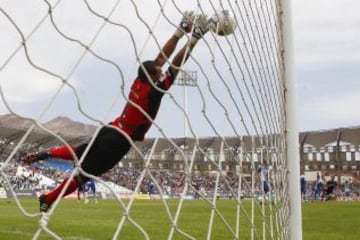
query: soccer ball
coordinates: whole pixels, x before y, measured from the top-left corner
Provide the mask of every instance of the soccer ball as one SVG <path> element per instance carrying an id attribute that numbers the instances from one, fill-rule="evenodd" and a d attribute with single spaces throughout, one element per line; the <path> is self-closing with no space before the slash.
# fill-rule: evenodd
<path id="1" fill-rule="evenodd" d="M 220 36 L 226 36 L 232 34 L 237 26 L 235 18 L 232 16 L 228 10 L 220 10 L 222 11 L 217 11 L 214 15 L 210 17 L 209 22 L 210 29 L 216 34 Z"/>

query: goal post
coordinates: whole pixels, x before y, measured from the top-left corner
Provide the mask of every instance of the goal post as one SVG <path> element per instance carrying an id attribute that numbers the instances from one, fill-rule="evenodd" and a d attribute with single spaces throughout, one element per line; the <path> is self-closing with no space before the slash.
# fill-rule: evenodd
<path id="1" fill-rule="evenodd" d="M 280 5 L 282 10 L 281 19 L 283 47 L 284 77 L 284 86 L 285 107 L 286 116 L 285 125 L 286 145 L 287 143 L 286 152 L 286 156 L 288 167 L 289 199 L 290 204 L 289 221 L 290 239 L 298 240 L 302 240 L 302 222 L 301 199 L 300 186 L 299 182 L 300 176 L 299 136 L 297 120 L 297 95 L 294 54 L 293 37 L 292 11 L 291 7 L 292 1 L 281 0 Z"/>

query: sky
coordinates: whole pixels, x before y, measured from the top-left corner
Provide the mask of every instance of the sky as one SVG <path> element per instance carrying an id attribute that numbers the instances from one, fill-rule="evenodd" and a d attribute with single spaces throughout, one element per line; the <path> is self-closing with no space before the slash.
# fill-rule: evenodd
<path id="1" fill-rule="evenodd" d="M 130 2 L 126 7 L 124 1 L 120 1 L 120 6 L 110 19 L 116 22 L 128 23 L 133 34 L 133 40 L 126 31 L 113 25 L 104 26 L 91 47 L 96 52 L 101 52 L 101 56 L 114 62 L 121 66 L 121 71 L 87 54 L 78 61 L 84 48 L 70 41 L 66 41 L 51 26 L 50 20 L 44 21 L 27 42 L 32 61 L 56 74 L 52 76 L 36 70 L 27 62 L 22 48 L 8 63 L 6 61 L 20 44 L 19 35 L 2 12 L 0 12 L 0 31 L 2 37 L 0 41 L 0 86 L 6 101 L 0 100 L 0 114 L 8 114 L 10 110 L 20 115 L 47 121 L 57 116 L 66 116 L 76 121 L 91 123 L 110 121 L 118 115 L 124 103 L 123 97 L 127 92 L 138 66 L 134 51 L 143 59 L 155 57 L 157 49 L 169 35 L 168 30 L 174 28 L 163 18 L 157 19 L 158 14 L 149 14 L 158 1 L 136 1 L 136 9 Z M 360 113 L 356 108 L 360 98 L 358 93 L 360 69 L 358 65 L 360 61 L 360 17 L 358 13 L 360 2 L 353 0 L 303 0 L 293 2 L 293 26 L 298 105 L 297 110 L 299 131 L 314 131 L 359 125 Z M 186 104 L 184 96 L 184 89 L 177 87 L 171 90 L 179 106 L 175 112 L 170 96 L 165 99 L 156 122 L 169 136 L 179 136 L 191 134 L 212 136 L 221 132 L 226 135 L 233 135 L 238 132 L 227 125 L 224 115 L 218 116 L 223 110 L 205 89 L 208 83 L 200 76 L 199 87 L 186 90 Z M 103 22 L 89 13 L 83 1 L 62 0 L 53 13 L 59 27 L 69 36 L 90 44 L 97 30 L 101 27 Z M 46 4 L 42 1 L 1 0 L 0 6 L 16 23 L 26 37 L 46 13 Z M 193 52 L 197 62 L 191 58 L 185 66 L 191 69 L 198 63 L 205 68 L 211 62 L 205 57 L 211 57 L 203 42 Z M 100 3 L 89 1 L 96 11 L 104 15 L 108 14 L 116 1 L 107 0 Z M 179 19 L 179 14 L 168 0 L 164 10 L 175 25 Z M 178 6 L 182 10 L 198 8 L 196 1 L 179 1 Z M 186 108 L 193 124 L 188 131 L 185 130 L 183 114 L 181 108 Z M 204 107 L 200 97 L 206 100 L 206 112 L 213 126 L 204 122 L 201 112 Z M 218 80 L 210 79 L 210 83 L 215 91 L 226 93 Z M 139 19 L 135 10 L 153 30 L 156 40 L 147 36 L 149 31 Z M 224 95 L 220 99 L 225 106 L 231 105 L 231 97 Z M 204 12 L 214 12 L 209 4 L 200 1 Z M 219 55 L 219 48 L 208 38 L 213 52 Z M 152 128 L 149 135 L 155 135 L 159 132 L 157 128 Z M 65 85 L 57 76 L 67 79 L 70 85 Z M 226 51 L 225 38 L 219 38 Z M 217 61 L 219 68 L 224 67 L 222 61 Z M 244 109 L 247 105 L 239 104 L 240 109 Z M 234 116 L 234 122 L 239 121 L 239 116 Z M 216 73 L 212 69 L 208 76 Z M 240 99 L 241 96 L 235 94 L 235 98 Z M 53 5 L 57 1 L 48 1 Z M 236 86 L 230 85 L 231 90 Z"/>
<path id="2" fill-rule="evenodd" d="M 357 13 L 360 8 L 360 2 L 348 0 L 314 1 L 304 0 L 306 1 L 294 1 L 293 13 L 294 21 L 294 42 L 296 58 L 298 91 L 299 117 L 299 126 L 300 130 L 311 130 L 335 128 L 353 126 L 359 126 L 360 116 L 360 112 L 357 110 L 360 97 L 358 90 L 360 86 L 359 78 L 360 70 L 358 66 L 360 62 L 360 31 L 358 27 L 360 23 L 360 15 Z"/>

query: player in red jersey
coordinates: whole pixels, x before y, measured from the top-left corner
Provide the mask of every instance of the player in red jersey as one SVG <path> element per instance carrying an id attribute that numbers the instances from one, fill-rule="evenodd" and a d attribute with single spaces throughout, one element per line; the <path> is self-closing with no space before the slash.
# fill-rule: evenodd
<path id="1" fill-rule="evenodd" d="M 81 164 L 81 168 L 87 173 L 92 175 L 99 176 L 106 172 L 122 159 L 124 155 L 128 152 L 131 146 L 127 138 L 116 129 L 118 128 L 134 141 L 139 141 L 143 140 L 146 133 L 152 125 L 152 121 L 157 115 L 164 92 L 157 89 L 168 90 L 173 83 L 178 73 L 181 66 L 188 58 L 192 50 L 198 41 L 208 30 L 208 21 L 206 15 L 196 15 L 191 11 L 185 12 L 179 26 L 175 32 L 166 43 L 154 61 L 146 61 L 141 64 L 138 70 L 138 75 L 132 84 L 129 96 L 129 101 L 126 105 L 120 116 L 113 121 L 110 125 L 114 127 L 106 126 L 102 127 Z M 30 163 L 45 159 L 54 158 L 69 160 L 74 160 L 72 152 L 80 159 L 81 156 L 87 148 L 88 144 L 83 144 L 79 146 L 71 146 L 71 149 L 66 146 L 28 154 L 23 161 Z M 81 185 L 87 182 L 89 178 L 78 172 L 73 179 L 67 178 L 58 186 L 52 191 L 39 197 L 40 205 L 40 211 L 46 212 L 59 195 L 69 180 L 69 186 L 66 188 L 63 197 L 73 192 Z M 191 31 L 193 27 L 192 34 L 184 47 L 176 54 L 167 71 L 163 75 L 162 68 L 175 49 L 180 38 Z M 143 111 L 151 118 L 149 119 L 145 116 L 142 111 Z"/>

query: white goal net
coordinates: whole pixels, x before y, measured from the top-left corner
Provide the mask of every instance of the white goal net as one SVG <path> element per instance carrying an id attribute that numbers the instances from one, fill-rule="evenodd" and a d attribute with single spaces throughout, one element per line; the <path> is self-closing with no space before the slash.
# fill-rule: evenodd
<path id="1" fill-rule="evenodd" d="M 166 225 L 160 227 L 168 239 L 240 239 L 301 239 L 298 152 L 292 72 L 290 2 L 277 0 L 204 1 L 132 0 L 125 1 L 107 0 L 103 1 L 85 0 L 38 0 L 32 1 L 2 0 L 0 4 L 0 53 L 0 114 L 11 114 L 30 123 L 12 140 L 0 139 L 7 150 L 2 152 L 0 175 L 4 186 L 8 188 L 26 219 L 40 217 L 39 229 L 32 234 L 35 240 L 46 234 L 57 240 L 64 237 L 51 226 L 63 198 L 57 199 L 48 213 L 43 215 L 25 210 L 20 199 L 16 196 L 9 171 L 19 153 L 35 146 L 71 145 L 80 139 L 48 127 L 44 123 L 58 116 L 67 116 L 80 122 L 97 126 L 94 137 L 100 128 L 117 117 L 128 100 L 128 93 L 141 62 L 154 59 L 164 43 L 175 31 L 185 11 L 191 10 L 198 14 L 205 14 L 210 17 L 220 10 L 226 10 L 234 17 L 236 24 L 233 34 L 221 36 L 210 30 L 198 43 L 181 69 L 176 84 L 165 94 L 157 117 L 143 142 L 131 142 L 132 147 L 126 157 L 106 175 L 120 185 L 125 183 L 108 176 L 134 173 L 135 183 L 126 187 L 130 190 L 125 201 L 102 176 L 91 176 L 104 185 L 109 195 L 119 201 L 119 211 L 114 211 L 116 228 L 112 239 L 130 239 L 122 232 L 130 225 L 145 239 L 157 239 L 138 221 L 140 212 L 133 210 L 141 192 L 146 193 L 144 182 L 153 184 L 154 193 L 167 219 Z M 187 228 L 183 220 L 189 212 L 186 208 L 195 200 L 204 202 L 202 210 L 205 214 L 206 229 Z M 33 136 L 39 132 L 47 136 L 38 141 Z M 183 45 L 187 40 L 185 36 L 177 46 Z M 71 175 L 81 170 L 77 165 Z"/>

